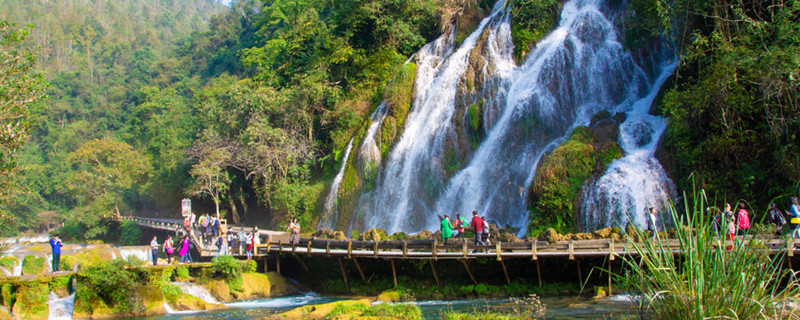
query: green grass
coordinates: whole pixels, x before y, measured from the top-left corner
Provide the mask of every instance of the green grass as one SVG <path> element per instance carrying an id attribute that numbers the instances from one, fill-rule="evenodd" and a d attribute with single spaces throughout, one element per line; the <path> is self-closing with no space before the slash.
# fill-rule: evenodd
<path id="1" fill-rule="evenodd" d="M 797 279 L 793 273 L 784 266 L 785 257 L 782 253 L 770 257 L 764 250 L 764 243 L 757 237 L 747 243 L 737 243 L 732 250 L 724 250 L 725 245 L 720 238 L 713 235 L 703 209 L 708 205 L 705 193 L 701 191 L 692 198 L 685 197 L 683 212 L 689 215 L 680 214 L 674 205 L 669 206 L 671 215 L 680 227 L 676 228 L 676 237 L 679 241 L 682 255 L 675 257 L 659 242 L 648 241 L 633 244 L 637 255 L 623 257 L 625 271 L 615 275 L 621 284 L 642 295 L 640 306 L 641 313 L 648 318 L 663 319 L 778 319 L 797 318 L 798 314 L 790 308 L 783 308 L 786 302 L 795 301 L 800 294 Z M 642 231 L 636 230 L 640 239 Z"/>

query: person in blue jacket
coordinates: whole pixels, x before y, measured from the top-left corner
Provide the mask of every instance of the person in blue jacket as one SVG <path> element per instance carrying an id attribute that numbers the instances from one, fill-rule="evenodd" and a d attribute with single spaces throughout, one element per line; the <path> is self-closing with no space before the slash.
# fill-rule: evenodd
<path id="1" fill-rule="evenodd" d="M 52 249 L 52 272 L 56 272 L 59 271 L 60 258 L 62 243 L 59 238 L 57 234 L 50 240 L 50 244 Z"/>

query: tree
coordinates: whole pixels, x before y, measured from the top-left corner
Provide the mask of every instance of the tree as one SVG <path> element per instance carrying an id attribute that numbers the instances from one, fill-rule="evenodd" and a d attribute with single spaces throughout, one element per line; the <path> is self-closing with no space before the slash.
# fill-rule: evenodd
<path id="1" fill-rule="evenodd" d="M 65 183 L 72 196 L 78 200 L 79 206 L 73 209 L 73 215 L 89 227 L 86 237 L 92 237 L 106 233 L 105 226 L 99 226 L 96 222 L 113 208 L 115 213 L 119 216 L 118 198 L 123 191 L 141 188 L 147 182 L 153 167 L 148 159 L 128 144 L 109 138 L 95 139 L 86 143 L 68 155 L 68 164 L 72 166 L 74 170 L 66 179 Z"/>
<path id="2" fill-rule="evenodd" d="M 210 148 L 203 150 L 203 158 L 191 168 L 190 174 L 195 178 L 195 182 L 189 188 L 189 195 L 198 196 L 210 196 L 215 204 L 216 214 L 219 218 L 219 203 L 230 187 L 231 180 L 225 168 L 225 165 L 231 157 L 225 148 Z"/>
<path id="3" fill-rule="evenodd" d="M 21 30 L 14 30 L 14 25 L 4 21 L 0 21 L 0 205 L 5 206 L 9 199 L 11 194 L 18 190 L 18 175 L 14 173 L 17 168 L 17 152 L 26 141 L 29 135 L 30 118 L 28 110 L 31 104 L 45 96 L 43 91 L 47 85 L 42 75 L 32 72 L 36 61 L 36 54 L 28 50 L 20 50 L 21 44 L 32 28 L 32 24 Z M 4 209 L 0 207 L 0 224 L 8 220 Z"/>

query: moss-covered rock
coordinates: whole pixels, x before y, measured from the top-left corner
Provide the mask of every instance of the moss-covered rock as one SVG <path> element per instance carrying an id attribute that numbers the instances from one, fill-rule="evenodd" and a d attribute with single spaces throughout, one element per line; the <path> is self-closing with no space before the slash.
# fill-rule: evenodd
<path id="1" fill-rule="evenodd" d="M 22 275 L 41 275 L 48 271 L 49 269 L 46 262 L 47 260 L 43 257 L 39 257 L 32 255 L 28 255 L 23 258 L 23 262 Z"/>
<path id="2" fill-rule="evenodd" d="M 561 2 L 557 0 L 534 0 L 530 1 L 514 1 L 512 5 L 512 14 L 511 29 L 512 39 L 514 46 L 514 58 L 518 63 L 522 62 L 526 54 L 532 50 L 535 44 L 554 28 L 557 22 L 561 6 Z"/>
<path id="3" fill-rule="evenodd" d="M 41 319 L 47 319 L 49 315 L 49 309 L 47 304 L 49 292 L 49 286 L 45 283 L 41 283 L 37 281 L 32 281 L 19 285 L 16 290 L 16 300 L 13 306 L 12 312 L 18 319 L 30 319 L 34 320 Z"/>
<path id="4" fill-rule="evenodd" d="M 72 255 L 64 255 L 62 254 L 60 258 L 59 265 L 59 269 L 63 271 L 70 271 L 74 270 L 77 265 L 79 264 L 79 262 L 78 258 Z"/>
<path id="5" fill-rule="evenodd" d="M 386 240 L 388 237 L 386 231 L 382 229 L 378 228 L 375 228 L 367 230 L 359 236 L 362 241 L 379 241 Z"/>
<path id="6" fill-rule="evenodd" d="M 276 318 L 281 319 L 323 319 L 327 318 L 326 316 L 336 309 L 343 310 L 354 310 L 347 314 L 355 317 L 361 314 L 360 310 L 363 310 L 369 307 L 371 302 L 365 298 L 360 300 L 352 300 L 340 301 L 324 304 L 302 306 L 280 314 L 276 315 Z M 350 317 L 341 317 L 341 319 L 349 319 Z M 359 311 L 357 314 L 355 310 Z"/>
<path id="7" fill-rule="evenodd" d="M 226 281 L 216 279 L 212 279 L 201 283 L 213 297 L 218 301 L 228 302 L 233 300 L 233 295 L 232 297 L 231 291 Z"/>
<path id="8" fill-rule="evenodd" d="M 0 258 L 0 266 L 5 268 L 10 271 L 13 270 L 14 267 L 19 264 L 19 259 L 13 256 L 5 256 Z"/>
<path id="9" fill-rule="evenodd" d="M 4 309 L 0 309 L 0 320 L 12 320 L 12 317 L 10 313 Z"/>
<path id="10" fill-rule="evenodd" d="M 178 311 L 195 310 L 213 310 L 225 308 L 225 305 L 221 304 L 216 304 L 207 302 L 201 299 L 191 295 L 183 293 L 173 302 L 169 302 L 169 306 L 174 310 Z"/>

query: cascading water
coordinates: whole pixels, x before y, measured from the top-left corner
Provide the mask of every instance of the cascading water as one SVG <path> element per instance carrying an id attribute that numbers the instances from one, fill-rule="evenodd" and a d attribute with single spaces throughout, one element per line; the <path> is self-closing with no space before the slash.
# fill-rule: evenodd
<path id="1" fill-rule="evenodd" d="M 206 289 L 195 284 L 182 282 L 172 283 L 180 287 L 183 292 L 187 294 L 198 298 L 208 303 L 215 304 L 219 304 L 219 302 L 215 299 L 213 297 Z"/>
<path id="2" fill-rule="evenodd" d="M 341 164 L 340 169 L 333 182 L 326 200 L 321 220 L 318 225 L 318 229 L 333 229 L 338 217 L 338 208 L 337 204 L 338 194 L 338 189 L 344 174 L 347 162 L 352 148 L 353 139 L 352 137 L 346 148 Z"/>
<path id="3" fill-rule="evenodd" d="M 146 246 L 129 246 L 127 247 L 119 247 L 118 249 L 119 253 L 119 257 L 126 260 L 131 256 L 135 257 L 145 263 L 152 260 L 150 247 Z M 116 255 L 113 256 L 116 258 Z"/>
<path id="4" fill-rule="evenodd" d="M 55 293 L 51 291 L 48 299 L 49 311 L 48 320 L 55 320 L 72 319 L 74 305 L 75 293 L 71 294 L 68 296 L 63 298 L 59 298 Z"/>
<path id="5" fill-rule="evenodd" d="M 384 228 L 389 232 L 415 232 L 438 226 L 437 215 L 478 211 L 489 220 L 524 230 L 527 222 L 526 195 L 539 159 L 552 143 L 565 138 L 575 126 L 588 124 L 590 117 L 598 111 L 627 112 L 629 116 L 622 129 L 623 140 L 644 124 L 653 131 L 651 143 L 632 149 L 622 145 L 629 155 L 613 163 L 609 172 L 630 172 L 649 177 L 651 181 L 668 181 L 650 152 L 648 157 L 634 157 L 639 149 L 651 150 L 663 129 L 663 121 L 646 114 L 650 99 L 659 89 L 665 76 L 673 72 L 668 61 L 674 58 L 665 54 L 651 59 L 656 65 L 642 69 L 621 43 L 614 22 L 622 11 L 596 0 L 573 0 L 564 3 L 558 27 L 537 44 L 521 66 L 517 67 L 512 60 L 508 9 L 501 0 L 495 6 L 491 15 L 456 49 L 452 32 L 425 46 L 415 57 L 418 72 L 415 82 L 415 98 L 402 135 L 387 158 L 384 169 L 378 175 L 375 189 L 362 195 L 356 210 L 361 211 L 354 217 L 364 217 L 358 226 Z M 456 125 L 467 115 L 456 111 L 460 100 L 478 96 L 483 106 L 484 138 L 477 147 L 454 146 L 470 150 L 464 166 L 449 175 L 445 167 L 460 129 Z M 653 183 L 646 193 L 622 188 L 594 187 L 597 193 L 618 196 L 624 192 L 634 200 L 609 206 L 590 207 L 594 214 L 607 216 L 619 212 L 639 214 L 638 203 L 654 203 L 671 192 L 671 183 Z M 463 88 L 468 71 L 475 71 L 486 85 L 484 88 Z M 483 58 L 477 67 L 473 57 L 476 52 Z M 603 177 L 598 182 L 615 180 Z"/>
<path id="6" fill-rule="evenodd" d="M 366 164 L 368 166 L 377 166 L 381 160 L 381 153 L 376 140 L 376 136 L 381 126 L 383 120 L 386 116 L 388 111 L 388 106 L 387 101 L 382 101 L 376 108 L 370 118 L 371 122 L 363 141 L 359 149 L 359 161 Z"/>

